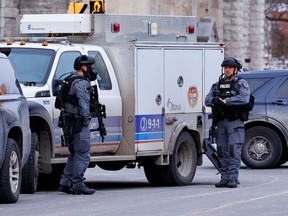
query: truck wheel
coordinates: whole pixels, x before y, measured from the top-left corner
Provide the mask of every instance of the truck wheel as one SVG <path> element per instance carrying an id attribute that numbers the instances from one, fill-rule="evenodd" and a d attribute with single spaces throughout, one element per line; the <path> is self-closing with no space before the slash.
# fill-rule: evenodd
<path id="1" fill-rule="evenodd" d="M 146 178 L 150 184 L 150 185 L 155 186 L 160 186 L 164 185 L 163 177 L 162 172 L 163 166 L 159 166 L 154 163 L 151 159 L 147 159 L 144 163 L 144 171 Z"/>
<path id="2" fill-rule="evenodd" d="M 25 165 L 22 171 L 22 178 L 21 193 L 28 193 L 33 194 L 37 190 L 38 172 L 38 168 L 39 152 L 36 150 L 39 145 L 39 142 L 38 137 L 36 133 L 32 133 L 31 142 L 31 151 L 28 160 Z"/>
<path id="3" fill-rule="evenodd" d="M 1 170 L 0 171 L 0 202 L 3 203 L 14 203 L 18 200 L 20 192 L 21 184 L 21 160 L 19 148 L 15 140 L 8 138 L 5 154 L 4 159 Z"/>
<path id="4" fill-rule="evenodd" d="M 167 185 L 187 185 L 191 183 L 194 177 L 196 171 L 197 163 L 197 152 L 196 148 L 195 143 L 192 136 L 188 132 L 184 131 L 179 136 L 177 139 L 173 154 L 170 157 L 170 163 L 163 171 L 164 180 Z"/>
<path id="5" fill-rule="evenodd" d="M 61 176 L 65 167 L 65 164 L 53 164 L 52 167 L 52 172 L 48 174 L 46 174 L 40 173 L 38 179 L 38 189 L 41 190 L 52 190 L 56 189 L 60 182 Z"/>
<path id="6" fill-rule="evenodd" d="M 262 126 L 256 126 L 247 130 L 245 134 L 245 142 L 242 148 L 242 160 L 245 165 L 251 168 L 270 168 L 276 166 L 281 157 L 282 153 L 282 144 L 280 139 L 276 132 L 269 128 Z"/>

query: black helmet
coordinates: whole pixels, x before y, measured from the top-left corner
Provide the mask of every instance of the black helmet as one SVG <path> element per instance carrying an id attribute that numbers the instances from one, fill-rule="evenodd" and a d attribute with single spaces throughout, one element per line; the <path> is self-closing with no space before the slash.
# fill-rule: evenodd
<path id="1" fill-rule="evenodd" d="M 95 64 L 95 61 L 93 57 L 85 55 L 80 55 L 82 56 L 77 57 L 74 62 L 74 69 L 76 70 L 80 70 L 82 65 L 88 65 L 86 66 L 93 65 Z"/>
<path id="2" fill-rule="evenodd" d="M 221 67 L 223 67 L 228 66 L 237 68 L 239 71 L 242 67 L 242 66 L 240 62 L 234 58 L 230 57 L 228 57 L 224 59 L 221 65 Z"/>

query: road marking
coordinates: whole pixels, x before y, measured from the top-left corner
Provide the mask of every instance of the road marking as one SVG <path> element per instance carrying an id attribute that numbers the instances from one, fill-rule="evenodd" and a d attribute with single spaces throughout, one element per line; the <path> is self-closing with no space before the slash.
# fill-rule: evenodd
<path id="1" fill-rule="evenodd" d="M 226 208 L 228 208 L 237 205 L 252 202 L 261 200 L 266 199 L 273 197 L 285 195 L 288 195 L 288 191 L 285 191 L 281 192 L 264 196 L 257 197 L 246 200 L 242 200 L 225 204 L 217 207 L 205 210 L 192 213 L 189 213 L 182 216 L 188 215 L 190 216 L 193 215 L 200 215 L 213 212 L 216 211 Z"/>

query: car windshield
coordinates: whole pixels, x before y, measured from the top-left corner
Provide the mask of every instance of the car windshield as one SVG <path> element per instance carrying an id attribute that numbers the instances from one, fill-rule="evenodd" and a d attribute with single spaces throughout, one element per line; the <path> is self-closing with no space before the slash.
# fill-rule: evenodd
<path id="1" fill-rule="evenodd" d="M 12 48 L 6 49 L 8 48 L 1 48 L 0 51 L 8 56 L 14 69 L 18 79 L 21 84 L 28 85 L 34 85 L 41 86 L 45 84 L 47 80 L 52 64 L 55 54 L 54 50 L 44 49 Z"/>

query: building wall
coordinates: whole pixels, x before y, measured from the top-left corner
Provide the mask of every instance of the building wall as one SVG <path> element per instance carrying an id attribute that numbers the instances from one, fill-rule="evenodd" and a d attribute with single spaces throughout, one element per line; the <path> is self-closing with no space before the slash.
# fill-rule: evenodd
<path id="1" fill-rule="evenodd" d="M 226 51 L 226 56 L 232 56 L 238 59 L 240 59 L 244 67 L 248 69 L 262 69 L 264 66 L 264 38 L 265 40 L 264 23 L 265 19 L 264 14 L 265 4 L 265 0 L 257 0 L 253 1 L 245 0 L 224 0 L 223 9 L 223 40 L 225 43 L 227 48 Z"/>
<path id="2" fill-rule="evenodd" d="M 265 0 L 176 0 L 106 0 L 105 7 L 107 13 L 133 14 L 172 15 L 197 16 L 198 20 L 203 16 L 211 16 L 215 18 L 218 34 L 220 41 L 226 43 L 226 56 L 232 56 L 240 60 L 243 64 L 245 68 L 252 69 L 262 69 L 264 65 L 264 37 L 265 39 L 264 24 L 265 19 L 264 12 Z M 5 0 L 0 0 L 0 36 L 10 36 L 15 34 L 15 25 L 19 25 L 16 21 L 20 15 L 28 13 L 36 14 L 53 13 L 66 13 L 70 0 Z M 89 3 L 89 0 L 83 0 L 84 3 Z M 87 8 L 86 12 L 90 12 Z"/>

